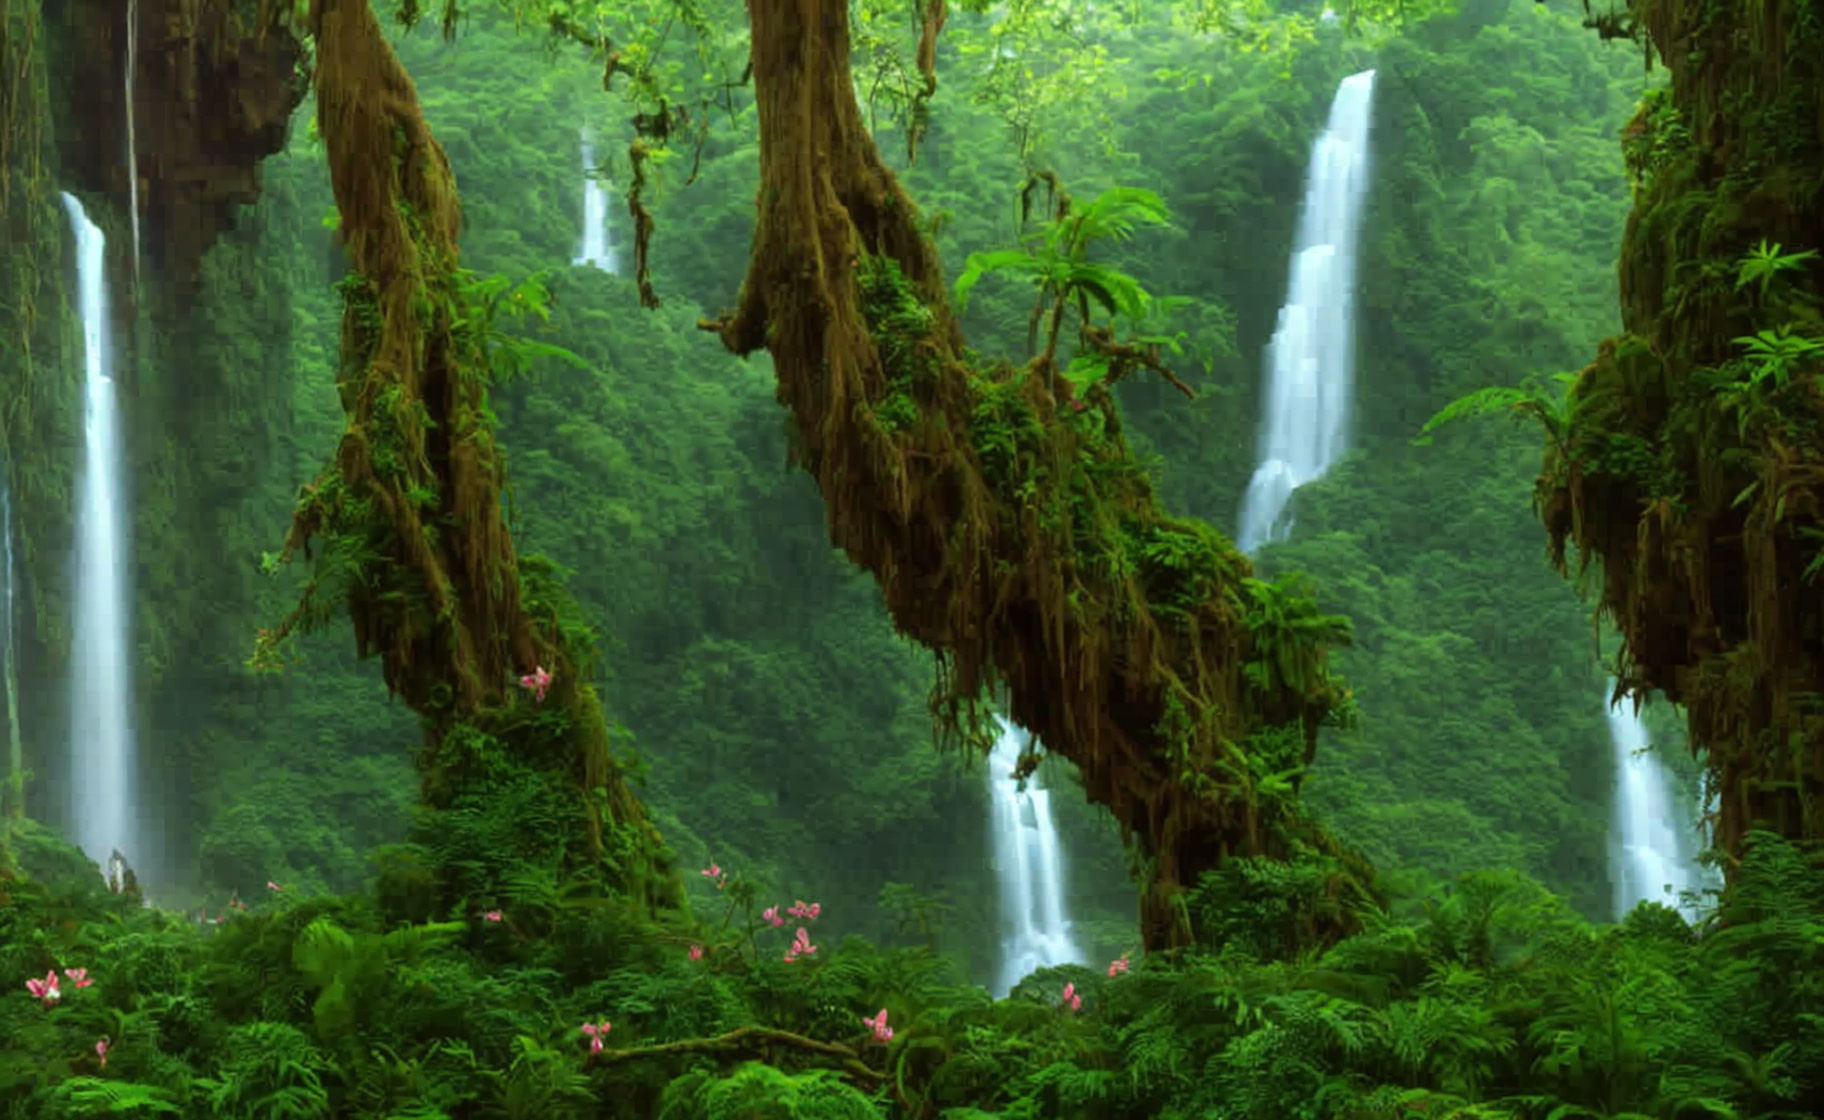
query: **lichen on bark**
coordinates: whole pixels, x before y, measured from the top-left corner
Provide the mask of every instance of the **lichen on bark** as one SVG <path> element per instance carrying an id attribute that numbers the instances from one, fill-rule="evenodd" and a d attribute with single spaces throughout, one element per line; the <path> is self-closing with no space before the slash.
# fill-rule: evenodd
<path id="1" fill-rule="evenodd" d="M 654 907 L 680 905 L 681 891 L 659 837 L 610 753 L 607 727 L 590 676 L 589 639 L 549 567 L 523 565 L 514 552 L 501 503 L 503 469 L 489 410 L 486 347 L 458 265 L 459 202 L 447 158 L 423 119 L 412 82 L 388 44 L 366 0 L 312 0 L 309 29 L 316 42 L 317 112 L 351 271 L 345 282 L 340 394 L 349 422 L 331 463 L 300 497 L 281 560 L 318 540 L 321 555 L 299 606 L 259 642 L 255 662 L 269 663 L 289 633 L 327 618 L 339 597 L 346 605 L 361 655 L 379 655 L 387 685 L 423 718 L 426 742 L 419 758 L 426 807 L 435 812 L 484 814 L 511 783 L 559 818 L 543 857 L 561 862 L 565 875 L 598 879 Z M 499 886 L 450 873 L 444 885 L 451 901 L 476 898 Z M 515 678 L 541 667 L 553 675 L 548 697 L 514 687 Z M 579 830 L 587 842 L 565 844 Z"/>
<path id="2" fill-rule="evenodd" d="M 761 186 L 756 234 L 737 309 L 709 326 L 738 354 L 769 349 L 797 438 L 796 456 L 821 487 L 833 540 L 876 576 L 897 627 L 939 654 L 941 686 L 933 701 L 941 729 L 981 741 L 983 700 L 1004 684 L 1009 715 L 1079 767 L 1089 799 L 1109 807 L 1143 855 L 1142 931 L 1149 948 L 1183 945 L 1194 937 L 1179 892 L 1230 856 L 1284 856 L 1307 844 L 1341 854 L 1296 808 L 1297 774 L 1311 758 L 1318 728 L 1347 698 L 1325 667 L 1325 650 L 1347 632 L 1302 595 L 1253 579 L 1250 561 L 1207 525 L 1165 514 L 1123 441 L 1113 398 L 1096 387 L 1080 411 L 1059 396 L 1051 369 L 987 364 L 966 350 L 916 207 L 881 159 L 859 111 L 850 70 L 848 9 L 843 0 L 750 0 L 753 76 L 760 120 Z"/>
<path id="3" fill-rule="evenodd" d="M 1774 284 L 1745 283 L 1740 262 L 1763 244 L 1793 255 L 1824 248 L 1824 10 L 1813 0 L 1636 0 L 1628 29 L 1643 35 L 1671 75 L 1668 91 L 1649 95 L 1623 137 L 1636 197 L 1624 234 L 1620 271 L 1624 335 L 1606 341 L 1569 391 L 1563 443 L 1549 451 L 1536 496 L 1560 568 L 1569 546 L 1600 565 L 1600 606 L 1624 637 L 1618 692 L 1658 691 L 1687 707 L 1693 747 L 1703 752 L 1720 795 L 1714 839 L 1732 867 L 1748 831 L 1762 827 L 1805 842 L 1824 835 L 1824 605 L 1815 564 L 1824 523 L 1823 362 L 1803 357 L 1757 383 L 1759 363 L 1740 341 L 1763 330 L 1824 339 L 1824 267 L 1816 257 L 1782 271 Z"/>

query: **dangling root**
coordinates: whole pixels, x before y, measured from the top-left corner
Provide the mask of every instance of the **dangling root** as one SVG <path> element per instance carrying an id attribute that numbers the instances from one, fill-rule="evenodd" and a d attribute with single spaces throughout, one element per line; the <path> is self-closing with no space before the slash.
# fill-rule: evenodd
<path id="1" fill-rule="evenodd" d="M 801 445 L 797 456 L 823 491 L 833 540 L 877 576 L 897 627 L 939 653 L 943 685 L 933 704 L 947 733 L 980 731 L 978 701 L 999 682 L 1011 692 L 1011 716 L 1081 768 L 1087 792 L 1137 837 L 1154 870 L 1141 905 L 1148 946 L 1184 944 L 1191 936 L 1175 894 L 1229 855 L 1286 855 L 1301 838 L 1328 845 L 1298 819 L 1292 799 L 1255 790 L 1255 770 L 1270 757 L 1276 773 L 1309 762 L 1319 724 L 1344 695 L 1323 670 L 1323 646 L 1344 636 L 1338 625 L 1300 627 L 1256 606 L 1279 592 L 1252 580 L 1249 561 L 1207 527 L 1164 514 L 1121 439 L 1117 412 L 1104 388 L 1065 408 L 1042 370 L 977 369 L 950 311 L 936 252 L 922 233 L 916 208 L 881 161 L 853 97 L 845 0 L 749 0 L 763 172 L 758 227 L 737 310 L 709 326 L 739 355 L 768 348 Z"/>

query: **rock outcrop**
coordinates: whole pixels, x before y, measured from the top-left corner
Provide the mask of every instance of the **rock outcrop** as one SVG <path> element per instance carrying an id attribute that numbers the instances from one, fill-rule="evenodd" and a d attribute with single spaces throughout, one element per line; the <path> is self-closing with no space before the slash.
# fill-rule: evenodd
<path id="1" fill-rule="evenodd" d="M 135 23 L 132 131 L 137 158 L 143 260 L 175 290 L 183 291 L 193 279 L 198 261 L 219 234 L 232 224 L 237 207 L 255 202 L 261 190 L 260 161 L 283 148 L 290 118 L 307 90 L 303 48 L 284 21 L 281 5 L 265 0 L 70 0 L 55 29 L 66 45 L 54 79 L 53 98 L 63 109 L 61 156 L 65 182 L 77 191 L 105 195 L 122 214 L 130 207 L 126 70 L 129 10 Z"/>

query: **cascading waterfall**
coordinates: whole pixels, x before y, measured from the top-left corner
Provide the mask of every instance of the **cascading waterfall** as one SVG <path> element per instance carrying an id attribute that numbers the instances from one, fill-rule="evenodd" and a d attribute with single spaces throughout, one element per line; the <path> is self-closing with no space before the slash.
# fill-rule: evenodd
<path id="1" fill-rule="evenodd" d="M 1650 750 L 1648 733 L 1631 700 L 1624 699 L 1609 706 L 1608 724 L 1617 767 L 1617 778 L 1611 846 L 1612 879 L 1617 917 L 1623 917 L 1642 901 L 1656 901 L 1678 908 L 1690 919 L 1696 915 L 1680 901 L 1681 892 L 1698 891 L 1705 881 L 1696 860 L 1698 834 L 1676 799 L 1671 775 Z"/>
<path id="2" fill-rule="evenodd" d="M 993 810 L 995 865 L 1000 882 L 1005 924 L 1002 946 L 1002 966 L 994 995 L 1003 999 L 1022 978 L 1039 968 L 1084 961 L 1070 937 L 1064 913 L 1062 854 L 1046 792 L 1039 784 L 1036 774 L 1026 780 L 1024 789 L 1010 776 L 1030 735 L 1004 718 L 996 717 L 1002 729 L 988 761 Z"/>
<path id="3" fill-rule="evenodd" d="M 0 816 L 20 812 L 23 792 L 23 755 L 18 704 L 18 675 L 14 616 L 16 596 L 10 497 L 5 458 L 0 456 L 0 584 L 4 584 L 4 594 L 0 598 L 0 681 L 3 685 L 6 710 L 7 766 L 3 776 L 7 784 L 0 792 Z"/>
<path id="4" fill-rule="evenodd" d="M 1336 92 L 1325 129 L 1312 146 L 1286 301 L 1268 350 L 1259 463 L 1244 498 L 1236 543 L 1248 554 L 1266 542 L 1284 539 L 1293 524 L 1287 508 L 1295 489 L 1323 475 L 1344 452 L 1353 386 L 1354 340 L 1353 307 L 1360 214 L 1366 190 L 1374 70 L 1344 78 Z"/>
<path id="5" fill-rule="evenodd" d="M 78 846 L 101 865 L 116 847 L 133 852 L 138 841 L 130 809 L 133 772 L 132 687 L 128 640 L 127 556 L 121 476 L 121 428 L 113 376 L 104 259 L 105 239 L 74 196 L 61 195 L 75 231 L 80 315 L 84 346 L 85 442 L 79 486 L 72 642 L 71 818 Z"/>
<path id="6" fill-rule="evenodd" d="M 616 275 L 619 271 L 617 256 L 610 237 L 610 221 L 607 190 L 602 180 L 593 173 L 595 166 L 595 146 L 586 139 L 582 143 L 582 156 L 584 203 L 584 227 L 579 253 L 572 263 L 590 266 Z"/>
<path id="7" fill-rule="evenodd" d="M 134 281 L 137 286 L 140 266 L 140 224 L 135 117 L 135 85 L 138 0 L 128 0 L 126 20 L 126 60 L 124 81 L 128 171 L 129 177 L 131 234 L 132 238 L 131 254 Z"/>

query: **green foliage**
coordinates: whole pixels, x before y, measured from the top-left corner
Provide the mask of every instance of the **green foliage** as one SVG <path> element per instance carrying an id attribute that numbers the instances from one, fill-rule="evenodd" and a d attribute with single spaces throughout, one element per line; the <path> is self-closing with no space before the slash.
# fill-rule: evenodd
<path id="1" fill-rule="evenodd" d="M 1771 244 L 1763 237 L 1758 245 L 1742 258 L 1738 265 L 1736 284 L 1738 290 L 1751 284 L 1757 285 L 1758 295 L 1764 302 L 1768 296 L 1771 284 L 1785 273 L 1801 271 L 1805 262 L 1816 259 L 1819 254 L 1815 249 L 1785 255 L 1780 244 Z"/>
<path id="2" fill-rule="evenodd" d="M 1818 874 L 1804 853 L 1770 840 L 1753 848 L 1720 921 L 1695 930 L 1661 907 L 1593 928 L 1520 874 L 1460 876 L 1474 866 L 1524 867 L 1593 912 L 1608 897 L 1599 858 L 1609 778 L 1581 608 L 1543 569 L 1525 507 L 1537 440 L 1440 437 L 1421 457 L 1404 446 L 1417 420 L 1470 393 L 1477 411 L 1555 417 L 1555 385 L 1487 388 L 1580 360 L 1613 318 L 1611 251 L 1626 195 L 1612 129 L 1634 97 L 1634 59 L 1599 56 L 1565 11 L 1526 3 L 1430 21 L 1413 5 L 1383 5 L 1374 207 L 1364 244 L 1361 454 L 1300 494 L 1300 537 L 1260 558 L 1265 571 L 1309 570 L 1326 604 L 1354 616 L 1362 726 L 1327 736 L 1312 775 L 1318 805 L 1377 858 L 1452 884 L 1387 916 L 1373 911 L 1326 858 L 1232 863 L 1192 892 L 1200 949 L 1108 978 L 1100 966 L 1042 971 L 998 1004 L 960 983 L 997 949 L 981 777 L 925 750 L 928 667 L 890 633 L 872 588 L 830 552 L 810 485 L 773 469 L 785 448 L 768 379 L 707 347 L 687 306 L 636 319 L 630 282 L 581 268 L 515 287 L 570 255 L 578 212 L 576 125 L 620 135 L 596 94 L 602 69 L 540 62 L 498 26 L 476 19 L 453 48 L 414 38 L 403 47 L 466 191 L 470 345 L 489 349 L 515 488 L 516 535 L 576 572 L 577 608 L 548 601 L 579 649 L 608 634 L 594 679 L 650 756 L 648 796 L 679 848 L 750 870 L 755 894 L 803 882 L 828 908 L 818 959 L 784 964 L 767 929 L 751 955 L 738 920 L 656 928 L 592 890 L 561 891 L 544 863 L 578 832 L 518 756 L 545 737 L 536 724 L 459 728 L 447 745 L 488 787 L 378 854 L 373 897 L 235 916 L 213 936 L 103 900 L 79 855 L 28 837 L 19 847 L 37 881 L 1 884 L 0 1116 L 457 1117 L 801 1115 L 1102 1120 L 1255 1117 L 1799 1116 L 1824 1090 Z M 159 329 L 134 416 L 146 460 L 136 483 L 150 735 L 195 782 L 171 798 L 199 820 L 195 852 L 211 892 L 355 886 L 365 849 L 398 838 L 416 790 L 406 752 L 419 737 L 335 629 L 300 647 L 304 671 L 253 679 L 238 665 L 247 627 L 291 589 L 254 578 L 258 548 L 340 426 L 320 159 L 301 128 L 294 152 L 267 164 L 263 203 L 211 256 L 195 321 Z M 1069 315 L 1125 317 L 1142 345 L 1173 341 L 1139 320 L 1174 310 L 1148 290 L 1190 290 L 1204 395 L 1190 405 L 1123 381 L 1128 436 L 1161 455 L 1163 488 L 1197 512 L 1228 517 L 1250 470 L 1257 354 L 1273 324 L 1306 149 L 1339 73 L 1369 64 L 1311 20 L 1252 1 L 1174 7 L 1174 32 L 1023 2 L 981 21 L 955 15 L 914 193 L 955 215 L 939 236 L 950 259 L 1017 236 L 1000 204 L 1020 162 L 991 117 L 1008 106 L 1075 182 L 1148 182 L 1179 222 L 1128 215 L 1153 235 L 1088 262 L 1056 224 L 1002 273 L 1023 276 Z M 706 148 L 699 187 L 660 206 L 659 277 L 700 302 L 725 302 L 747 240 L 753 148 L 739 139 Z M 1133 940 L 1115 844 L 1064 785 L 1055 792 L 1084 928 L 1106 929 L 1098 961 Z M 758 1023 L 850 1048 L 891 1079 L 877 1089 L 790 1047 L 592 1062 L 575 1024 L 606 1016 L 614 1049 L 705 1039 Z M 1293 580 L 1261 579 L 1238 605 L 1275 637 L 1250 652 L 1259 682 L 1301 680 L 1306 638 L 1344 633 Z M 641 98 L 697 72 L 648 5 L 561 4 L 622 45 Z M 1194 601 L 1206 537 L 1174 525 L 1119 540 L 1103 559 L 1144 571 L 1158 604 Z M 38 457 L 34 595 L 57 596 L 68 501 Z M 1261 793 L 1285 797 L 1305 774 L 1302 739 L 1278 734 L 1233 745 Z M 973 286 L 970 335 L 1004 345 L 1028 325 L 1024 295 Z M 1310 959 L 1295 952 L 1300 925 L 1342 906 L 1364 915 L 1368 931 Z M 16 978 L 87 960 L 99 987 L 45 1010 Z M 875 416 L 888 429 L 916 422 L 917 353 L 885 354 L 895 382 Z M 1013 469 L 1030 416 L 985 394 L 987 450 Z M 925 314 L 886 269 L 863 267 L 870 317 Z M 678 17 L 716 30 L 717 64 L 746 58 L 737 22 L 701 7 Z M 1777 308 L 1789 265 L 1734 277 Z M 979 106 L 952 53 L 997 68 Z M 870 1043 L 858 1020 L 886 1005 L 897 1030 L 891 1045 Z M 31 446 L 71 445 L 77 409 L 42 398 L 63 426 Z M 840 938 L 852 929 L 924 943 L 890 950 Z M 102 1032 L 118 1041 L 106 1072 L 82 1063 Z M 904 11 L 881 9 L 871 35 L 887 40 Z M 1067 979 L 1085 995 L 1080 1014 L 1057 1006 Z M 412 953 L 409 925 L 440 930 Z M 1226 46 L 1178 31 L 1221 27 Z M 1652 160 L 1678 142 L 1666 120 Z M 544 570 L 524 557 L 530 598 Z"/>
<path id="3" fill-rule="evenodd" d="M 724 1078 L 704 1072 L 691 1073 L 672 1082 L 665 1090 L 657 1120 L 721 1120 L 738 1117 L 748 1120 L 875 1120 L 882 1115 L 866 1097 L 825 1070 L 793 1075 L 759 1063 L 746 1063 Z"/>
<path id="4" fill-rule="evenodd" d="M 983 276 L 996 273 L 1026 278 L 1038 295 L 1030 321 L 1028 345 L 1046 365 L 1053 362 L 1065 313 L 1073 311 L 1080 334 L 1092 325 L 1092 302 L 1112 319 L 1145 320 L 1155 299 L 1135 278 L 1116 268 L 1088 260 L 1088 251 L 1099 242 L 1127 242 L 1139 226 L 1168 226 L 1170 216 L 1162 200 L 1151 191 L 1117 186 L 1101 193 L 1079 211 L 1061 204 L 1058 216 L 1043 230 L 1028 237 L 1026 249 L 971 253 L 954 285 L 958 312 L 966 312 L 971 292 Z M 1110 367 L 1107 356 L 1080 350 L 1065 375 L 1083 388 L 1101 379 Z M 1038 350 L 1039 323 L 1049 314 L 1050 322 L 1043 351 Z"/>
<path id="5" fill-rule="evenodd" d="M 1502 412 L 1538 422 L 1547 439 L 1561 449 L 1565 444 L 1573 401 L 1565 390 L 1575 380 L 1575 374 L 1553 375 L 1553 389 L 1531 375 L 1519 387 L 1491 386 L 1477 390 L 1451 402 L 1427 420 L 1413 440 L 1416 445 L 1429 445 L 1431 432 L 1449 422 Z"/>

